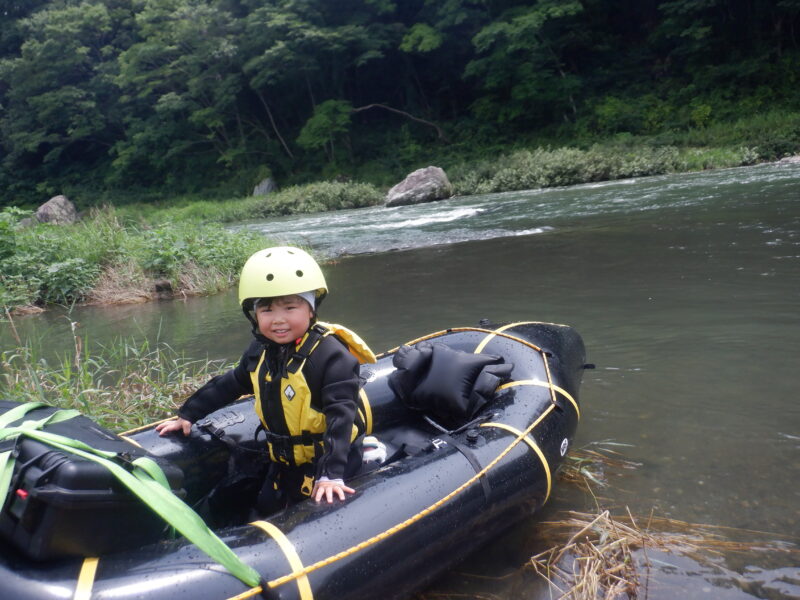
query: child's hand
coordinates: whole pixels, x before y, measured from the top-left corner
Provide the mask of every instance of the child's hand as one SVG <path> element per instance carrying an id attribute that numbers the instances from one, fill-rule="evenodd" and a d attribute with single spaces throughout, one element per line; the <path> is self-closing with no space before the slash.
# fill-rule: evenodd
<path id="1" fill-rule="evenodd" d="M 175 431 L 181 431 L 185 436 L 189 435 L 192 426 L 192 422 L 179 417 L 174 420 L 165 421 L 159 424 L 154 427 L 161 437 Z"/>
<path id="2" fill-rule="evenodd" d="M 312 495 L 317 503 L 325 496 L 328 503 L 333 503 L 333 494 L 336 494 L 341 501 L 345 501 L 345 493 L 354 494 L 355 490 L 345 485 L 342 480 L 327 480 L 325 481 L 316 481 L 312 491 Z"/>

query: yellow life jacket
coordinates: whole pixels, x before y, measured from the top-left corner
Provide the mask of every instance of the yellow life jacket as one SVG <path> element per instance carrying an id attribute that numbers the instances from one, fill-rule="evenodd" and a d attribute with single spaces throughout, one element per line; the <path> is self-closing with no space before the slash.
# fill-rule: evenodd
<path id="1" fill-rule="evenodd" d="M 295 346 L 295 352 L 287 361 L 286 376 L 281 378 L 279 396 L 284 417 L 290 436 L 279 436 L 271 432 L 262 408 L 259 374 L 266 356 L 266 349 L 262 354 L 255 370 L 250 372 L 255 398 L 255 410 L 267 432 L 267 439 L 271 460 L 282 464 L 298 466 L 310 462 L 322 453 L 322 436 L 325 431 L 326 423 L 324 414 L 311 404 L 311 392 L 302 371 L 306 361 L 326 336 L 335 335 L 358 360 L 360 364 L 377 362 L 375 355 L 358 335 L 341 325 L 317 322 L 306 333 Z M 369 434 L 372 430 L 371 412 L 366 394 L 361 388 L 357 402 L 357 412 L 351 435 L 351 443 L 361 434 Z M 272 383 L 272 376 L 267 372 L 264 378 L 268 384 Z M 287 443 L 290 449 L 287 453 Z"/>

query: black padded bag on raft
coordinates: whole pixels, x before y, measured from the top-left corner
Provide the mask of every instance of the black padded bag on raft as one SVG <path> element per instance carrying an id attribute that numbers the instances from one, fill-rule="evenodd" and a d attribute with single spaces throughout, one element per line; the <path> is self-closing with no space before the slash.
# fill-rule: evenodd
<path id="1" fill-rule="evenodd" d="M 422 411 L 441 425 L 453 430 L 469 422 L 488 404 L 498 386 L 509 377 L 514 364 L 505 363 L 501 356 L 486 354 L 477 354 L 456 350 L 439 343 L 421 342 L 414 346 L 400 346 L 393 359 L 393 365 L 397 368 L 389 377 L 389 385 L 396 396 L 412 409 Z"/>

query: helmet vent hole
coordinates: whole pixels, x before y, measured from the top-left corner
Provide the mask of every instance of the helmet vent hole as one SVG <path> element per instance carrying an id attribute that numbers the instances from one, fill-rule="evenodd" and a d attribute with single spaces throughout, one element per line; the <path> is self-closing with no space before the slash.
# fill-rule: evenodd
<path id="1" fill-rule="evenodd" d="M 274 279 L 274 275 L 270 273 L 270 274 L 267 275 L 266 278 L 267 281 L 272 281 Z"/>
<path id="2" fill-rule="evenodd" d="M 303 271 L 301 270 L 297 270 L 296 273 L 297 276 L 299 277 L 303 277 Z"/>

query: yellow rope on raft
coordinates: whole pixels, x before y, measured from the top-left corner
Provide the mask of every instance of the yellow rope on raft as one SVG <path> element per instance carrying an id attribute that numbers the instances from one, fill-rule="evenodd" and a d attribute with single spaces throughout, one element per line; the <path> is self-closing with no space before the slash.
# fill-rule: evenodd
<path id="1" fill-rule="evenodd" d="M 497 334 L 514 327 L 527 324 L 533 324 L 533 322 L 514 322 L 501 327 L 491 333 L 484 338 L 474 351 L 475 354 L 479 354 L 483 349 Z"/>
<path id="2" fill-rule="evenodd" d="M 519 380 L 515 381 L 509 382 L 498 387 L 498 391 L 518 386 L 536 386 L 545 388 L 549 388 L 553 392 L 557 392 L 566 398 L 573 406 L 576 412 L 578 419 L 580 419 L 580 410 L 577 402 L 567 391 L 560 387 L 546 382 L 535 380 Z"/>
<path id="3" fill-rule="evenodd" d="M 533 439 L 526 435 L 523 440 L 534 452 L 540 460 L 543 466 L 546 476 L 547 488 L 544 502 L 548 501 L 552 486 L 551 471 L 547 460 L 542 451 Z M 511 426 L 502 423 L 490 422 L 481 424 L 480 427 L 490 427 L 502 429 L 516 435 L 520 434 L 519 430 Z M 544 413 L 545 415 L 553 409 L 552 404 Z"/>
<path id="4" fill-rule="evenodd" d="M 468 332 L 474 332 L 492 334 L 519 342 L 539 352 L 544 351 L 540 347 L 521 338 L 505 333 L 483 328 L 469 327 L 463 327 L 461 328 L 453 328 L 429 334 L 420 338 L 407 342 L 407 345 L 412 345 L 451 333 Z M 399 347 L 391 349 L 376 356 L 380 358 L 398 351 Z"/>
<path id="5" fill-rule="evenodd" d="M 303 565 L 295 547 L 285 534 L 275 525 L 266 521 L 256 521 L 249 524 L 259 528 L 272 537 L 278 544 L 287 559 L 291 568 L 295 571 L 303 570 Z M 313 600 L 313 593 L 309 582 L 307 576 L 297 577 L 298 590 L 301 600 Z M 236 600 L 237 596 L 230 600 Z"/>

